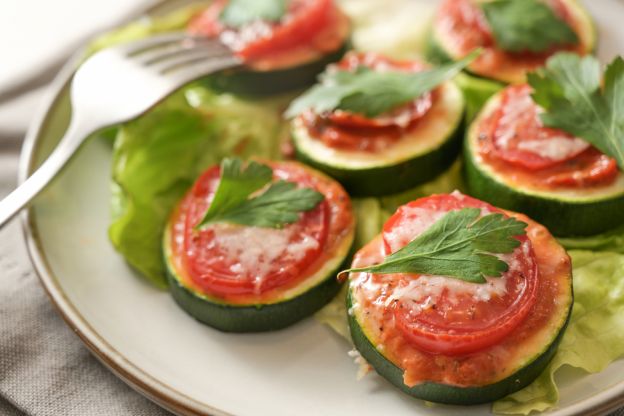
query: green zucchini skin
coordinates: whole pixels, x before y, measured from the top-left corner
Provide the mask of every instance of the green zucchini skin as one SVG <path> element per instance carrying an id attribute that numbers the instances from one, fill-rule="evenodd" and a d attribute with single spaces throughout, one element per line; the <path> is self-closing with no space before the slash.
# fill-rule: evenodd
<path id="1" fill-rule="evenodd" d="M 316 82 L 318 74 L 324 71 L 326 66 L 341 59 L 352 44 L 348 39 L 339 49 L 322 57 L 318 60 L 294 67 L 269 71 L 237 70 L 224 71 L 210 76 L 201 81 L 210 88 L 218 92 L 227 92 L 242 96 L 255 97 L 260 97 L 288 92 L 310 86 Z"/>
<path id="2" fill-rule="evenodd" d="M 397 164 L 363 169 L 348 169 L 335 166 L 328 163 L 323 163 L 304 152 L 297 145 L 297 141 L 293 140 L 296 158 L 302 162 L 324 172 L 335 179 L 343 185 L 349 194 L 355 197 L 381 196 L 394 194 L 405 191 L 418 185 L 428 182 L 446 171 L 453 163 L 459 154 L 464 130 L 464 118 L 462 114 L 462 120 L 448 138 L 437 148 L 427 153 L 420 155 Z"/>
<path id="3" fill-rule="evenodd" d="M 381 375 L 402 391 L 407 394 L 416 398 L 432 402 L 456 405 L 474 405 L 492 402 L 524 388 L 537 378 L 553 358 L 570 319 L 573 302 L 572 300 L 569 307 L 567 319 L 550 345 L 532 361 L 505 379 L 492 384 L 476 387 L 461 387 L 431 382 L 427 382 L 411 387 L 406 386 L 403 382 L 403 370 L 388 360 L 382 355 L 365 335 L 355 316 L 349 314 L 349 325 L 352 339 L 357 349 L 365 360 Z M 347 297 L 347 310 L 352 307 L 351 292 L 349 289 Z"/>
<path id="4" fill-rule="evenodd" d="M 503 208 L 521 212 L 543 224 L 556 236 L 587 236 L 607 231 L 624 222 L 624 194 L 612 199 L 602 199 L 594 201 L 573 202 L 568 200 L 558 200 L 555 195 L 550 198 L 527 194 L 501 183 L 488 175 L 480 169 L 471 152 L 467 138 L 465 151 L 464 166 L 465 180 L 471 195 Z"/>
<path id="5" fill-rule="evenodd" d="M 243 333 L 273 331 L 287 327 L 314 313 L 334 298 L 341 288 L 341 284 L 335 277 L 340 268 L 329 274 L 326 279 L 302 294 L 286 301 L 270 304 L 261 304 L 249 306 L 239 306 L 213 302 L 196 294 L 181 284 L 168 265 L 167 275 L 170 291 L 177 304 L 190 315 L 199 321 L 223 332 L 230 332 Z"/>

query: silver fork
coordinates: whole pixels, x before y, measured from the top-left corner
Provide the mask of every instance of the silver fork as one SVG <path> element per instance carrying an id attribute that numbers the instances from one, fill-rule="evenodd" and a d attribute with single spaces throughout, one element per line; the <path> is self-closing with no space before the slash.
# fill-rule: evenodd
<path id="1" fill-rule="evenodd" d="M 0 228 L 42 191 L 61 170 L 89 135 L 103 128 L 136 118 L 147 111 L 163 99 L 187 83 L 214 72 L 241 66 L 242 62 L 225 46 L 217 40 L 200 37 L 192 37 L 183 33 L 174 33 L 150 38 L 107 49 L 94 55 L 80 66 L 73 78 L 70 93 L 72 108 L 71 122 L 65 134 L 47 160 L 24 182 L 0 202 Z"/>

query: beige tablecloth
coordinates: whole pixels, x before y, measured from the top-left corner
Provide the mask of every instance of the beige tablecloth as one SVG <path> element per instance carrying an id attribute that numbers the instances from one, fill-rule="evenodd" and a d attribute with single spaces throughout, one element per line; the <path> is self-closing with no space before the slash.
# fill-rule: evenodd
<path id="1" fill-rule="evenodd" d="M 143 416 L 160 416 L 169 414 L 135 392 L 119 380 L 96 360 L 56 312 L 39 283 L 28 258 L 24 244 L 19 220 L 15 220 L 0 232 L 0 415 L 65 416 Z M 21 137 L 6 137 L 0 137 L 0 196 L 4 196 L 15 184 Z"/>

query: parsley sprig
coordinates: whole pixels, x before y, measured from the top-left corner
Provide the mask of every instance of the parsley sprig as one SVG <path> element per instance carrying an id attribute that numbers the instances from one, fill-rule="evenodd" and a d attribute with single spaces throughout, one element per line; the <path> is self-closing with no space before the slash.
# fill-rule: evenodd
<path id="1" fill-rule="evenodd" d="M 546 66 L 528 75 L 529 84 L 534 88 L 532 99 L 546 111 L 540 115 L 542 121 L 546 126 L 563 130 L 587 141 L 604 153 L 616 159 L 620 168 L 624 170 L 624 60 L 620 57 L 615 58 L 607 67 L 603 75 L 599 61 L 593 56 L 580 57 L 570 53 L 559 53 L 548 60 Z"/>
<path id="2" fill-rule="evenodd" d="M 498 213 L 489 214 L 479 218 L 481 210 L 477 208 L 465 208 L 457 211 L 450 211 L 425 231 L 401 249 L 386 257 L 382 263 L 364 268 L 354 268 L 343 271 L 340 275 L 351 272 L 367 272 L 384 274 L 393 273 L 411 273 L 441 275 L 475 283 L 486 283 L 485 277 L 499 277 L 508 269 L 508 265 L 492 253 L 510 253 L 521 244 L 515 237 L 525 234 L 526 223 Z"/>
<path id="3" fill-rule="evenodd" d="M 476 50 L 462 60 L 425 71 L 419 72 L 389 71 L 377 71 L 361 66 L 354 71 L 335 70 L 326 72 L 321 75 L 319 83 L 291 103 L 286 112 L 287 117 L 294 117 L 309 109 L 314 110 L 318 114 L 339 109 L 361 114 L 367 117 L 372 118 L 411 101 L 436 87 L 443 82 L 454 77 L 477 57 L 480 51 Z"/>
<path id="4" fill-rule="evenodd" d="M 247 24 L 257 21 L 279 22 L 286 13 L 286 0 L 230 0 L 219 16 L 219 20 L 226 25 L 233 28 L 239 28 Z"/>
<path id="5" fill-rule="evenodd" d="M 239 158 L 225 158 L 221 166 L 221 178 L 213 199 L 208 209 L 196 228 L 201 228 L 213 223 L 226 222 L 244 225 L 272 228 L 281 228 L 285 225 L 295 222 L 299 219 L 299 213 L 311 210 L 317 206 L 324 198 L 322 194 L 310 188 L 300 188 L 294 183 L 281 180 L 270 184 L 265 191 L 252 197 L 251 195 L 265 187 L 272 181 L 273 174 L 271 168 L 263 164 L 253 161 L 249 162 L 245 168 Z"/>
<path id="6" fill-rule="evenodd" d="M 497 47 L 510 52 L 521 52 L 525 51 L 542 52 L 555 46 L 570 45 L 578 44 L 579 40 L 577 35 L 567 23 L 558 17 L 550 7 L 540 0 L 495 0 L 481 3 L 481 7 L 493 34 Z"/>

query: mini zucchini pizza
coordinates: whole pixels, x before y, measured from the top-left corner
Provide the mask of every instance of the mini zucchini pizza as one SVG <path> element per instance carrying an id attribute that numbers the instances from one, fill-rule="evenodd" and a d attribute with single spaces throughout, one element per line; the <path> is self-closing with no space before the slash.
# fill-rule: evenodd
<path id="1" fill-rule="evenodd" d="M 215 0 L 206 10 L 195 17 L 190 23 L 188 29 L 193 34 L 217 37 L 243 59 L 247 69 L 222 72 L 208 78 L 211 86 L 217 89 L 247 95 L 264 95 L 278 93 L 311 85 L 328 63 L 339 60 L 348 48 L 350 41 L 350 21 L 332 0 L 271 0 L 267 1 L 245 0 Z"/>
<path id="2" fill-rule="evenodd" d="M 593 52 L 596 44 L 596 32 L 591 18 L 584 8 L 575 0 L 443 0 L 434 19 L 428 41 L 427 56 L 433 62 L 444 62 L 460 59 L 476 48 L 483 48 L 483 54 L 469 65 L 468 71 L 478 76 L 495 80 L 505 83 L 522 83 L 526 81 L 526 73 L 543 65 L 550 56 L 559 51 L 569 51 L 583 55 Z"/>
<path id="3" fill-rule="evenodd" d="M 351 334 L 357 350 L 377 372 L 407 394 L 432 402 L 465 405 L 494 401 L 526 386 L 540 374 L 552 358 L 567 325 L 573 302 L 571 263 L 568 255 L 546 228 L 523 215 L 499 209 L 482 201 L 455 192 L 422 198 L 402 206 L 385 224 L 381 233 L 355 255 L 349 277 L 348 305 Z"/>
<path id="4" fill-rule="evenodd" d="M 338 183 L 322 174 L 296 162 L 249 162 L 245 169 L 240 159 L 225 159 L 221 166 L 214 166 L 202 174 L 172 213 L 164 235 L 164 253 L 171 293 L 178 304 L 188 313 L 200 321 L 220 330 L 231 332 L 254 332 L 280 329 L 298 321 L 316 311 L 334 297 L 340 286 L 334 277 L 350 251 L 354 234 L 354 220 L 349 197 Z"/>
<path id="5" fill-rule="evenodd" d="M 586 141 L 562 130 L 545 127 L 540 118 L 543 111 L 531 98 L 532 89 L 528 84 L 508 87 L 490 99 L 467 132 L 464 155 L 465 159 L 466 181 L 471 194 L 499 206 L 522 212 L 546 225 L 557 236 L 589 235 L 595 234 L 611 229 L 624 221 L 624 177 L 615 160 L 603 153 Z"/>
<path id="6" fill-rule="evenodd" d="M 419 61 L 394 60 L 375 53 L 359 53 L 351 52 L 338 64 L 330 65 L 318 84 L 294 102 L 286 114 L 291 117 L 291 136 L 297 159 L 325 172 L 342 183 L 350 194 L 357 196 L 376 196 L 400 192 L 433 179 L 448 168 L 459 155 L 465 106 L 461 90 L 450 80 L 461 68 L 463 64 L 431 69 Z"/>

